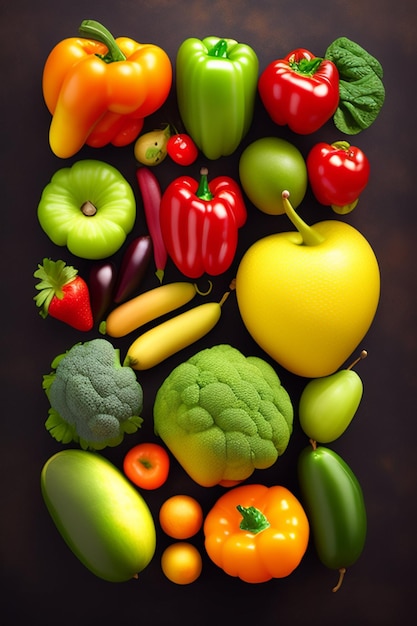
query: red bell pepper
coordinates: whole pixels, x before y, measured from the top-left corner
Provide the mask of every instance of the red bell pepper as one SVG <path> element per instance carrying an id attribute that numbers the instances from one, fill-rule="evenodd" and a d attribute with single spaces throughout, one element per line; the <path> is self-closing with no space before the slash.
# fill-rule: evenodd
<path id="1" fill-rule="evenodd" d="M 309 152 L 306 162 L 310 185 L 314 195 L 318 202 L 326 206 L 331 206 L 337 214 L 346 214 L 353 210 L 357 204 L 360 195 L 367 185 L 370 173 L 370 166 L 368 158 L 358 147 L 352 146 L 347 141 L 339 141 L 332 144 L 321 142 L 316 144 Z"/>
<path id="2" fill-rule="evenodd" d="M 307 50 L 300 48 L 291 52 L 283 59 L 276 60 L 269 64 L 260 76 L 258 83 L 259 94 L 267 112 L 273 121 L 279 125 L 288 125 L 293 132 L 300 134 L 309 134 L 314 132 L 324 125 L 333 115 L 338 107 L 339 99 L 339 74 L 335 64 L 331 61 L 317 57 Z"/>
<path id="3" fill-rule="evenodd" d="M 229 268 L 235 256 L 238 239 L 238 229 L 245 223 L 247 215 L 242 193 L 239 186 L 233 179 L 226 176 L 220 176 L 208 182 L 208 170 L 202 167 L 200 182 L 188 176 L 183 176 L 176 179 L 169 185 L 162 196 L 160 214 L 162 235 L 169 255 L 179 270 L 188 278 L 199 278 L 205 273 L 213 276 L 221 274 Z"/>

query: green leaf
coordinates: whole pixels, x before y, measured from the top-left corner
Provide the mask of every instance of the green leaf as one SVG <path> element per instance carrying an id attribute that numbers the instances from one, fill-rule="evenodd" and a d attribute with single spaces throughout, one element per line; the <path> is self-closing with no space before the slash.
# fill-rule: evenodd
<path id="1" fill-rule="evenodd" d="M 42 385 L 42 387 L 45 391 L 48 397 L 49 390 L 56 376 L 56 375 L 55 371 L 50 373 L 43 376 Z"/>
<path id="2" fill-rule="evenodd" d="M 345 37 L 340 37 L 329 46 L 325 54 L 325 58 L 333 62 L 339 71 L 339 105 L 333 119 L 336 126 L 340 131 L 350 135 L 356 134 L 367 128 L 374 122 L 382 107 L 385 99 L 385 89 L 382 81 L 383 75 L 383 69 L 379 61 L 358 44 Z"/>
<path id="3" fill-rule="evenodd" d="M 54 296 L 62 299 L 64 295 L 63 287 L 75 279 L 79 271 L 72 266 L 67 266 L 63 260 L 53 261 L 48 258 L 44 258 L 42 264 L 38 264 L 38 268 L 32 275 L 40 281 L 34 286 L 38 292 L 34 297 L 35 303 L 40 309 L 40 314 L 45 318 L 48 314 L 49 306 Z"/>
<path id="4" fill-rule="evenodd" d="M 127 434 L 132 434 L 136 432 L 141 426 L 143 422 L 143 418 L 142 418 L 138 416 L 132 416 L 127 420 L 126 420 L 122 423 L 121 424 L 122 431 Z"/>
<path id="5" fill-rule="evenodd" d="M 61 443 L 66 444 L 73 442 L 78 442 L 79 439 L 74 427 L 63 420 L 56 410 L 51 408 L 49 411 L 49 415 L 45 423 L 45 426 L 48 431 L 55 440 Z"/>

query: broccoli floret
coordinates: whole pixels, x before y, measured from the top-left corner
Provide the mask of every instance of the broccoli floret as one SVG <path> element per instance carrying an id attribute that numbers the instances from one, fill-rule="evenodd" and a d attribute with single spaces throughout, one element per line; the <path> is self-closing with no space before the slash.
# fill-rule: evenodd
<path id="1" fill-rule="evenodd" d="M 154 431 L 164 442 L 192 479 L 203 486 L 211 486 L 226 481 L 241 481 L 249 477 L 255 469 L 269 468 L 287 448 L 293 427 L 293 407 L 289 396 L 272 366 L 261 358 L 252 356 L 246 357 L 238 350 L 227 344 L 220 344 L 199 352 L 173 370 L 158 389 L 154 405 Z"/>
<path id="2" fill-rule="evenodd" d="M 79 442 L 82 448 L 98 450 L 121 443 L 125 433 L 133 433 L 139 428 L 143 420 L 140 416 L 143 406 L 143 390 L 132 368 L 121 365 L 119 351 L 106 339 L 95 339 L 88 342 L 76 344 L 69 351 L 55 358 L 52 364 L 53 371 L 43 377 L 43 385 L 51 406 L 46 424 L 46 428 L 54 438 L 63 443 Z"/>

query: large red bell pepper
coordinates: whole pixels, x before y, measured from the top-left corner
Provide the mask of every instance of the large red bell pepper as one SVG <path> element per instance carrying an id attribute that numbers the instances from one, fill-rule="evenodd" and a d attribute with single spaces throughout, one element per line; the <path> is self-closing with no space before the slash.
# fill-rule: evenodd
<path id="1" fill-rule="evenodd" d="M 238 239 L 238 230 L 246 221 L 247 213 L 240 187 L 231 177 L 220 176 L 208 182 L 208 170 L 202 167 L 200 182 L 188 176 L 183 176 L 176 179 L 168 186 L 162 197 L 160 211 L 161 229 L 167 252 L 179 270 L 188 278 L 197 278 L 206 273 L 213 276 L 221 274 L 229 268 L 235 256 Z"/>
<path id="2" fill-rule="evenodd" d="M 332 117 L 336 110 L 339 102 L 339 74 L 335 64 L 331 61 L 317 57 L 307 50 L 300 48 L 289 53 L 285 58 L 274 61 L 268 65 L 259 78 L 258 87 L 260 97 L 271 119 L 278 125 L 288 125 L 293 132 L 300 134 L 310 134 L 317 130 Z"/>

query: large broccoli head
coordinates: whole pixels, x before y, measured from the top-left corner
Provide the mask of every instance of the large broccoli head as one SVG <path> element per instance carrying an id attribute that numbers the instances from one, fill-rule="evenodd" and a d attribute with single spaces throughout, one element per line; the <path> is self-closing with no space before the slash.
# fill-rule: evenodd
<path id="1" fill-rule="evenodd" d="M 95 339 L 88 342 L 76 344 L 69 351 L 55 358 L 52 364 L 53 371 L 43 377 L 43 385 L 51 406 L 46 424 L 46 428 L 54 438 L 63 443 L 79 442 L 82 448 L 99 450 L 109 446 L 116 446 L 123 440 L 124 434 L 136 432 L 143 420 L 140 416 L 143 406 L 143 391 L 132 368 L 121 365 L 119 351 L 106 339 Z"/>
<path id="2" fill-rule="evenodd" d="M 227 344 L 221 344 L 201 351 L 174 369 L 165 380 L 157 392 L 154 405 L 154 422 L 155 432 L 164 442 L 191 478 L 201 485 L 208 487 L 226 481 L 241 481 L 250 476 L 255 469 L 269 468 L 286 449 L 292 432 L 293 410 L 290 398 L 275 371 L 266 361 L 254 356 L 245 357 L 241 352 Z"/>

